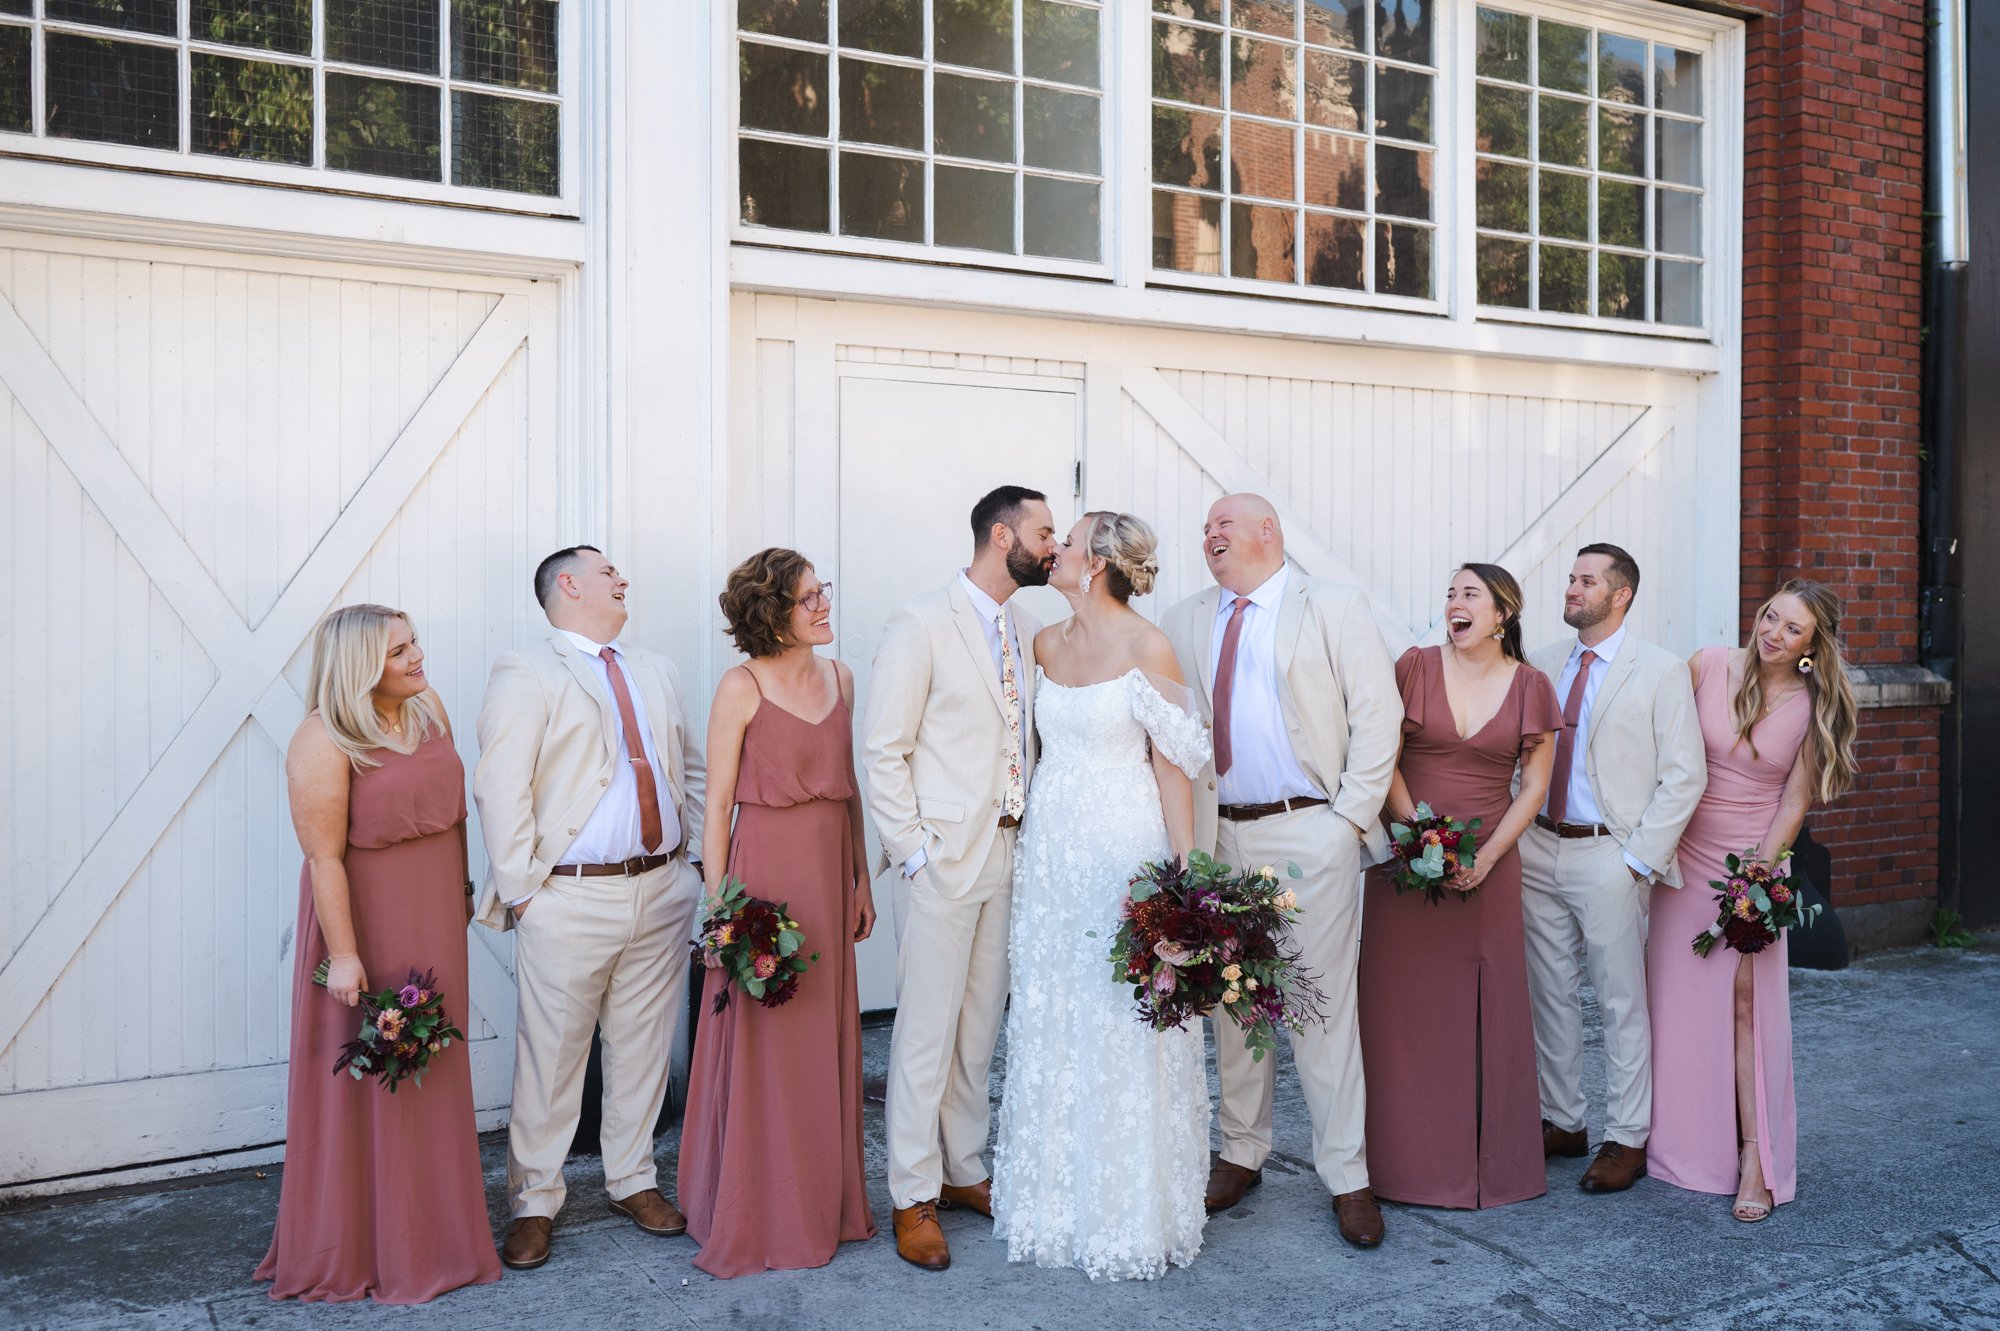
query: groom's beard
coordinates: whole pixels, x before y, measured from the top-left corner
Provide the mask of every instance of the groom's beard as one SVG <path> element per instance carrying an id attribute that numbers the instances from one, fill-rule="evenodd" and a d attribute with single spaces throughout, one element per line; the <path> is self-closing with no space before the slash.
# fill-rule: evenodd
<path id="1" fill-rule="evenodd" d="M 1040 559 L 1021 546 L 1015 546 L 1006 553 L 1006 567 L 1010 577 L 1017 587 L 1045 586 L 1049 581 L 1052 559 Z"/>

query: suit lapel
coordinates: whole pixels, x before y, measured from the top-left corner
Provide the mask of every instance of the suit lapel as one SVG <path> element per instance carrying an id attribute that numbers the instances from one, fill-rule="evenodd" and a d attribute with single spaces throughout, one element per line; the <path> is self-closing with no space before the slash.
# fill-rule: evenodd
<path id="1" fill-rule="evenodd" d="M 1281 603 L 1275 645 L 1278 675 L 1281 681 L 1286 678 L 1294 655 L 1302 626 L 1308 590 L 1300 570 L 1294 565 L 1287 580 L 1285 597 Z"/>
<path id="2" fill-rule="evenodd" d="M 616 750 L 615 736 L 619 733 L 621 722 L 610 699 L 579 651 L 565 638 L 557 634 L 548 639 L 553 650 L 584 692 L 597 705 L 602 723 L 600 728 L 608 762 L 615 760 Z"/>
<path id="3" fill-rule="evenodd" d="M 656 669 L 649 655 L 628 652 L 623 659 L 632 667 L 630 672 L 644 697 L 648 723 L 652 732 L 657 754 L 675 790 L 679 789 L 681 782 L 678 760 L 679 746 L 675 739 L 672 723 L 676 713 L 670 704 L 661 673 Z"/>
<path id="4" fill-rule="evenodd" d="M 981 620 L 961 588 L 955 581 L 949 592 L 949 600 L 953 613 L 953 618 L 962 639 L 997 709 L 1005 716 L 1005 702 L 998 673 L 994 667 Z M 1021 658 L 1017 646 L 1016 655 L 1017 666 Z"/>
<path id="5" fill-rule="evenodd" d="M 1196 608 L 1197 618 L 1193 628 L 1198 647 L 1196 664 L 1204 698 L 1213 701 L 1213 657 L 1215 649 L 1215 621 L 1222 588 L 1215 585 L 1198 597 Z"/>
<path id="6" fill-rule="evenodd" d="M 1594 750 L 1599 736 L 1604 733 L 1605 727 L 1602 723 L 1619 691 L 1636 669 L 1637 653 L 1628 641 L 1609 666 L 1606 677 L 1593 702 L 1588 749 Z"/>

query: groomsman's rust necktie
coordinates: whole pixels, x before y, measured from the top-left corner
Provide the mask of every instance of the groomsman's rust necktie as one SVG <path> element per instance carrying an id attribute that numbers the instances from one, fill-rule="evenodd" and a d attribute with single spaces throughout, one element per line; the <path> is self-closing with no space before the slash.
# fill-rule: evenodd
<path id="1" fill-rule="evenodd" d="M 648 853 L 657 852 L 664 837 L 654 773 L 647 755 L 636 717 L 636 711 L 624 671 L 613 650 L 605 646 L 598 654 L 607 665 L 610 684 L 620 711 L 624 740 L 637 782 L 638 801 L 640 806 L 642 845 Z"/>
<path id="2" fill-rule="evenodd" d="M 1252 603 L 1248 597 L 1237 596 L 1233 601 L 1231 616 L 1226 627 L 1215 675 L 1213 702 L 1213 745 L 1216 773 L 1218 777 L 1226 774 L 1233 762 L 1231 708 L 1236 660 L 1246 609 Z"/>
<path id="3" fill-rule="evenodd" d="M 1563 725 L 1556 742 L 1548 807 L 1550 820 L 1559 824 L 1566 820 L 1571 772 L 1573 768 L 1575 739 L 1592 666 L 1598 658 L 1593 651 L 1586 649 L 1581 654 L 1577 672 L 1563 707 Z"/>

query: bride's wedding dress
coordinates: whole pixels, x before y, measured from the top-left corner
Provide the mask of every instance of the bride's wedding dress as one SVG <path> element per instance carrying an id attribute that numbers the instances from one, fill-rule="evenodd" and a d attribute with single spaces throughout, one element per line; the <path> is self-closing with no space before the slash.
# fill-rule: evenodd
<path id="1" fill-rule="evenodd" d="M 1010 930 L 1011 998 L 1007 1021 L 1006 1076 L 993 1178 L 995 1230 L 1008 1244 L 1010 1260 L 1081 1268 L 1094 1279 L 1154 1278 L 1193 1259 L 1201 1245 L 1210 1112 L 1200 1027 L 1157 1033 L 1139 1022 L 1128 986 L 1114 981 L 1108 956 L 1130 879 L 1143 861 L 1163 859 L 1171 853 L 1148 742 L 1193 778 L 1209 758 L 1209 741 L 1200 721 L 1164 697 L 1136 668 L 1118 679 L 1075 688 L 1040 679 L 1034 716 L 1041 746 L 1017 848 Z"/>

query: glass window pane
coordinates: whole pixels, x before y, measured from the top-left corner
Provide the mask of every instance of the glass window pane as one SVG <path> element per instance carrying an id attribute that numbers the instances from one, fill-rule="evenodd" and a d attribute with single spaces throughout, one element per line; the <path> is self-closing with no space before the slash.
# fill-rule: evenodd
<path id="1" fill-rule="evenodd" d="M 1526 233 L 1530 232 L 1530 171 L 1528 167 L 1480 159 L 1476 167 L 1476 222 L 1480 228 Z"/>
<path id="2" fill-rule="evenodd" d="M 1308 122 L 1338 129 L 1365 133 L 1367 118 L 1366 62 L 1323 51 L 1307 50 L 1304 55 L 1305 99 L 1305 117 Z"/>
<path id="3" fill-rule="evenodd" d="M 746 42 L 738 43 L 739 117 L 742 127 L 814 136 L 828 134 L 827 57 L 824 53 Z"/>
<path id="4" fill-rule="evenodd" d="M 1525 309 L 1530 307 L 1530 242 L 1481 236 L 1477 244 L 1477 272 L 1478 302 L 1484 305 Z"/>
<path id="5" fill-rule="evenodd" d="M 1305 0 L 1304 35 L 1307 42 L 1338 49 L 1360 51 L 1365 50 L 1368 0 Z"/>
<path id="6" fill-rule="evenodd" d="M 552 196 L 560 192 L 559 105 L 552 103 L 453 90 L 452 182 L 457 185 Z"/>
<path id="7" fill-rule="evenodd" d="M 1607 101 L 1635 106 L 1646 105 L 1646 65 L 1647 43 L 1642 39 L 1601 32 L 1598 38 L 1597 96 Z"/>
<path id="8" fill-rule="evenodd" d="M 1431 6 L 1428 0 L 1377 0 L 1375 15 L 1375 50 L 1380 55 L 1417 64 L 1432 63 Z"/>
<path id="9" fill-rule="evenodd" d="M 1701 196 L 1681 191 L 1661 189 L 1657 193 L 1655 248 L 1664 253 L 1697 256 L 1701 254 Z"/>
<path id="10" fill-rule="evenodd" d="M 826 41 L 828 33 L 826 0 L 736 0 L 738 25 L 742 31 L 813 41 Z"/>
<path id="11" fill-rule="evenodd" d="M 1361 291 L 1366 288 L 1365 245 L 1365 222 L 1360 219 L 1308 212 L 1305 221 L 1304 281 L 1311 286 Z"/>
<path id="12" fill-rule="evenodd" d="M 1646 316 L 1646 271 L 1650 261 L 1644 256 L 1600 252 L 1598 256 L 1598 287 L 1597 312 L 1600 317 L 1643 321 Z"/>
<path id="13" fill-rule="evenodd" d="M 1221 272 L 1221 202 L 1220 198 L 1155 190 L 1153 197 L 1153 265 L 1156 269 L 1217 275 Z"/>
<path id="14" fill-rule="evenodd" d="M 921 244 L 925 238 L 924 209 L 924 164 L 917 160 L 843 151 L 840 156 L 840 234 Z"/>
<path id="15" fill-rule="evenodd" d="M 0 130 L 24 133 L 32 132 L 33 113 L 32 96 L 32 30 L 26 26 L 0 25 Z"/>
<path id="16" fill-rule="evenodd" d="M 558 92 L 557 32 L 558 0 L 451 0 L 453 77 L 460 79 L 548 93 Z"/>
<path id="17" fill-rule="evenodd" d="M 325 161 L 328 168 L 416 180 L 440 180 L 441 111 L 438 87 L 329 72 L 325 77 Z"/>
<path id="18" fill-rule="evenodd" d="M 1002 162 L 1015 161 L 1013 97 L 1015 85 L 1009 82 L 938 73 L 934 85 L 934 148 L 939 154 Z"/>
<path id="19" fill-rule="evenodd" d="M 1375 97 L 1376 128 L 1379 133 L 1393 137 L 1428 143 L 1432 141 L 1432 76 L 1391 66 L 1378 66 L 1376 72 Z"/>
<path id="20" fill-rule="evenodd" d="M 1099 99 L 1094 96 L 1024 85 L 1022 92 L 1023 146 L 1025 161 L 1028 166 L 1095 175 L 1100 169 Z"/>
<path id="21" fill-rule="evenodd" d="M 1236 28 L 1294 40 L 1298 40 L 1298 7 L 1295 0 L 1233 0 L 1230 12 L 1230 24 Z"/>
<path id="22" fill-rule="evenodd" d="M 1601 179 L 1597 182 L 1598 198 L 1598 243 L 1638 248 L 1645 248 L 1645 186 Z"/>
<path id="23" fill-rule="evenodd" d="M 312 49 L 312 0 L 190 0 L 190 35 L 197 39 L 236 46 L 306 55 Z"/>
<path id="24" fill-rule="evenodd" d="M 1538 82 L 1542 87 L 1585 94 L 1590 90 L 1589 29 L 1541 19 L 1538 25 Z"/>
<path id="25" fill-rule="evenodd" d="M 1540 249 L 1539 308 L 1546 312 L 1584 314 L 1588 312 L 1589 250 L 1565 246 L 1541 245 Z"/>
<path id="26" fill-rule="evenodd" d="M 44 35 L 46 132 L 49 136 L 173 149 L 179 148 L 179 104 L 178 59 L 176 48 L 142 45 L 47 31 Z"/>
<path id="27" fill-rule="evenodd" d="M 1230 206 L 1230 225 L 1231 277 L 1286 283 L 1294 282 L 1297 215 L 1291 208 L 1257 206 L 1234 202 Z"/>
<path id="28" fill-rule="evenodd" d="M 1656 121 L 1657 135 L 1655 171 L 1658 179 L 1673 183 L 1697 186 L 1703 184 L 1701 149 L 1702 128 L 1699 123 L 1660 118 Z"/>
<path id="29" fill-rule="evenodd" d="M 937 164 L 934 169 L 934 240 L 937 245 L 1010 254 L 1015 253 L 1014 173 Z"/>
<path id="30" fill-rule="evenodd" d="M 1540 123 L 1539 127 L 1538 156 L 1541 161 L 1566 166 L 1585 167 L 1589 166 L 1589 146 L 1590 103 L 1545 95 L 1538 98 Z"/>
<path id="31" fill-rule="evenodd" d="M 1153 0 L 1154 11 L 1171 14 L 1176 17 L 1194 19 L 1203 22 L 1219 24 L 1223 22 L 1223 0 Z"/>
<path id="32" fill-rule="evenodd" d="M 162 36 L 175 36 L 178 31 L 178 0 L 45 0 L 44 18 Z"/>
<path id="33" fill-rule="evenodd" d="M 1013 0 L 932 0 L 934 56 L 937 62 L 1010 73 L 1014 71 Z"/>
<path id="34" fill-rule="evenodd" d="M 1701 323 L 1701 282 L 1702 264 L 1664 260 L 1656 261 L 1656 321 L 1667 324 L 1697 326 Z"/>
<path id="35" fill-rule="evenodd" d="M 1297 47 L 1278 42 L 1234 36 L 1231 40 L 1231 111 L 1285 119 L 1295 117 L 1297 109 Z"/>
<path id="36" fill-rule="evenodd" d="M 740 217 L 744 224 L 818 233 L 829 231 L 829 152 L 813 146 L 746 139 L 739 142 L 739 169 Z"/>
<path id="37" fill-rule="evenodd" d="M 1598 168 L 1603 171 L 1642 177 L 1646 175 L 1646 153 L 1645 130 L 1647 118 L 1644 114 L 1604 108 L 1598 110 Z"/>
<path id="38" fill-rule="evenodd" d="M 1154 105 L 1153 110 L 1153 178 L 1156 183 L 1179 185 L 1203 189 L 1221 189 L 1220 165 L 1222 132 L 1222 117 L 1218 114 L 1201 113 L 1174 106 Z"/>
<path id="39" fill-rule="evenodd" d="M 841 0 L 839 7 L 839 40 L 842 45 L 878 52 L 920 58 L 923 53 L 923 0 Z"/>
<path id="40" fill-rule="evenodd" d="M 1100 87 L 1099 12 L 1049 0 L 1023 0 L 1022 31 L 1024 73 L 1030 77 L 1090 88 Z"/>
<path id="41" fill-rule="evenodd" d="M 900 147 L 916 151 L 923 150 L 924 116 L 924 73 L 923 69 L 843 57 L 840 62 L 840 128 L 843 139 Z"/>
<path id="42" fill-rule="evenodd" d="M 310 67 L 270 61 L 241 60 L 197 51 L 190 55 L 190 146 L 193 153 L 310 166 L 313 160 L 313 73 Z"/>
<path id="43" fill-rule="evenodd" d="M 1544 170 L 1540 172 L 1539 193 L 1539 234 L 1577 240 L 1587 240 L 1589 236 L 1590 181 L 1588 176 Z"/>
<path id="44" fill-rule="evenodd" d="M 1366 139 L 1306 130 L 1305 135 L 1305 201 L 1310 204 L 1360 211 L 1367 209 L 1366 166 L 1368 149 Z"/>
<path id="45" fill-rule="evenodd" d="M 33 12 L 33 5 L 32 0 L 0 0 L 0 14 L 14 14 L 24 16 L 31 16 Z"/>
<path id="46" fill-rule="evenodd" d="M 1287 126 L 1270 125 L 1234 118 L 1230 128 L 1231 192 L 1287 201 L 1296 197 L 1296 178 L 1294 172 L 1295 129 Z"/>
<path id="47" fill-rule="evenodd" d="M 1477 46 L 1476 71 L 1479 76 L 1506 80 L 1526 84 L 1530 78 L 1529 50 L 1532 19 L 1526 15 L 1483 8 L 1477 10 Z"/>
<path id="48" fill-rule="evenodd" d="M 1178 24 L 1155 23 L 1153 34 L 1153 88 L 1155 97 L 1213 107 L 1221 107 L 1221 33 Z"/>
<path id="49" fill-rule="evenodd" d="M 1432 229 L 1385 221 L 1376 223 L 1375 290 L 1379 294 L 1425 299 L 1431 296 Z"/>
<path id="50" fill-rule="evenodd" d="M 1100 187 L 1094 183 L 1029 176 L 1024 179 L 1023 214 L 1024 250 L 1031 255 L 1095 262 L 1100 256 Z"/>
<path id="51" fill-rule="evenodd" d="M 1524 90 L 1482 84 L 1478 87 L 1476 101 L 1477 148 L 1478 152 L 1525 158 L 1529 153 L 1529 127 L 1531 94 Z"/>
<path id="52" fill-rule="evenodd" d="M 408 72 L 439 74 L 439 15 L 436 0 L 348 0 L 323 6 L 326 55 L 331 60 Z"/>
<path id="53" fill-rule="evenodd" d="M 1654 49 L 1654 105 L 1659 109 L 1690 115 L 1700 115 L 1702 111 L 1701 78 L 1701 58 L 1698 54 L 1657 45 Z"/>
<path id="54" fill-rule="evenodd" d="M 1375 195 L 1377 212 L 1394 216 L 1423 219 L 1430 219 L 1434 153 L 1379 145 L 1375 149 Z"/>

